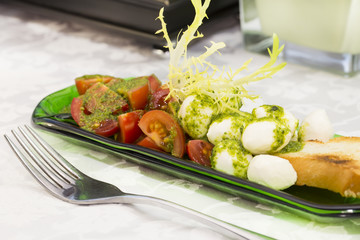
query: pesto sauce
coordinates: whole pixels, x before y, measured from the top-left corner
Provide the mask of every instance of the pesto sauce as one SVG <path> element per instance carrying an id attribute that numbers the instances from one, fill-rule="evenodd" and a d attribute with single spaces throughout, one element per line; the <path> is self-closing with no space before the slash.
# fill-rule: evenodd
<path id="1" fill-rule="evenodd" d="M 228 139 L 229 140 L 224 140 L 214 146 L 210 159 L 212 168 L 214 168 L 220 171 L 222 170 L 217 168 L 218 161 L 222 161 L 222 159 L 219 159 L 219 154 L 220 156 L 223 151 L 225 151 L 231 156 L 232 160 L 232 164 L 234 168 L 234 173 L 231 173 L 235 176 L 242 178 L 246 178 L 247 176 L 247 170 L 249 163 L 249 159 L 248 161 L 247 155 L 251 154 L 243 147 L 239 141 Z"/>
<path id="2" fill-rule="evenodd" d="M 308 126 L 309 126 L 309 123 L 303 123 L 300 127 L 298 133 L 298 137 L 300 141 L 303 141 L 305 137 L 305 131 Z"/>
<path id="3" fill-rule="evenodd" d="M 102 83 L 98 83 L 79 97 L 83 98 L 83 104 L 82 109 L 80 113 L 80 120 L 79 125 L 84 129 L 92 132 L 100 126 L 101 122 L 108 120 L 113 120 L 117 121 L 117 116 L 124 111 L 122 111 L 122 107 L 127 103 L 125 99 Z M 91 107 L 91 109 L 87 109 L 92 113 L 88 114 L 84 113 L 85 107 Z"/>
<path id="4" fill-rule="evenodd" d="M 274 133 L 274 141 L 271 146 L 271 151 L 270 149 L 269 153 L 273 153 L 277 152 L 277 149 L 284 144 L 285 138 L 287 134 L 291 132 L 290 128 L 286 125 L 285 125 L 279 120 L 270 116 L 271 117 L 267 117 L 257 118 L 251 121 L 252 122 L 259 122 L 263 121 L 272 122 L 275 124 L 275 127 L 273 131 Z"/>
<path id="5" fill-rule="evenodd" d="M 263 105 L 258 108 L 261 108 L 265 110 L 266 116 L 263 118 L 273 118 L 277 123 L 276 122 L 276 127 L 274 130 L 274 134 L 275 140 L 271 147 L 272 151 L 270 152 L 275 153 L 277 149 L 284 144 L 285 138 L 286 136 L 291 130 L 289 126 L 289 121 L 285 116 L 285 111 L 283 107 L 276 105 Z M 256 115 L 256 109 L 254 109 L 252 114 Z"/>
<path id="6" fill-rule="evenodd" d="M 167 137 L 169 140 L 169 142 L 167 144 L 167 149 L 169 149 L 169 153 L 170 151 L 173 156 L 174 154 L 174 145 L 175 139 L 177 135 L 177 132 L 175 127 L 172 127 L 169 132 Z"/>
<path id="7" fill-rule="evenodd" d="M 84 129 L 88 131 L 93 132 L 94 130 L 95 129 L 100 126 L 100 123 L 105 120 L 117 120 L 117 116 L 113 115 L 111 112 L 109 113 L 104 112 L 100 110 L 97 110 L 93 113 L 88 115 L 84 114 L 81 114 L 80 117 L 80 122 L 84 123 L 85 124 L 81 127 Z"/>
<path id="8" fill-rule="evenodd" d="M 108 114 L 111 113 L 116 112 L 121 109 L 126 102 L 127 102 L 124 98 L 124 97 L 120 95 L 113 91 L 102 83 L 97 83 L 97 85 L 95 85 L 83 95 L 82 94 L 84 105 L 85 107 L 90 101 L 92 104 L 93 110 L 98 110 L 103 111 L 104 114 Z"/>
<path id="9" fill-rule="evenodd" d="M 210 125 L 213 114 L 216 110 L 216 106 L 212 98 L 206 95 L 191 95 L 195 97 L 191 103 L 186 107 L 186 113 L 184 117 L 179 116 L 179 119 L 183 128 L 187 133 L 191 137 L 195 139 L 201 138 L 205 136 Z M 211 113 L 205 112 L 200 111 L 207 108 L 211 111 Z"/>
<path id="10" fill-rule="evenodd" d="M 304 146 L 304 142 L 296 141 L 290 141 L 289 144 L 287 144 L 284 148 L 279 151 L 279 153 L 283 153 L 296 152 L 302 150 L 302 149 Z"/>
<path id="11" fill-rule="evenodd" d="M 292 126 L 290 126 L 290 121 L 285 115 L 285 110 L 283 107 L 276 105 L 263 105 L 258 108 L 261 108 L 265 111 L 266 115 L 266 117 L 271 117 L 276 119 L 280 121 L 285 125 L 290 128 L 292 128 Z M 295 129 L 298 127 L 299 123 L 298 119 L 296 123 Z M 256 112 L 254 108 L 253 113 L 256 117 L 255 111 Z"/>
<path id="12" fill-rule="evenodd" d="M 274 130 L 274 136 L 275 140 L 273 144 L 271 146 L 271 151 L 275 151 L 275 153 L 277 149 L 284 144 L 286 136 L 290 131 L 290 129 L 279 121 L 277 120 L 273 121 L 276 122 L 276 126 Z"/>
<path id="13" fill-rule="evenodd" d="M 180 107 L 180 103 L 176 101 L 172 101 L 174 102 L 169 102 L 168 105 L 169 111 L 174 118 L 179 122 L 178 114 Z"/>
<path id="14" fill-rule="evenodd" d="M 234 113 L 223 113 L 215 116 L 212 120 L 209 129 L 212 128 L 212 124 L 223 124 L 216 127 L 218 128 L 222 128 L 219 132 L 217 137 L 213 139 L 212 140 L 215 145 L 216 143 L 226 139 L 232 139 L 240 141 L 244 129 L 250 120 L 246 117 L 236 112 L 236 113 L 232 112 Z M 229 121 L 230 122 L 230 126 L 226 125 L 228 124 L 223 125 L 224 120 L 225 121 Z"/>
<path id="15" fill-rule="evenodd" d="M 76 80 L 79 79 L 86 79 L 84 80 L 91 79 L 98 79 L 111 78 L 115 78 L 112 76 L 106 75 L 96 74 L 92 74 L 90 75 L 84 75 L 80 77 L 76 78 Z"/>
<path id="16" fill-rule="evenodd" d="M 259 108 L 263 108 L 265 111 L 267 115 L 265 116 L 270 117 L 280 120 L 284 119 L 283 118 L 285 113 L 283 107 L 275 105 L 263 105 Z"/>
<path id="17" fill-rule="evenodd" d="M 145 85 L 149 83 L 149 80 L 145 77 L 137 77 L 139 78 L 134 78 L 126 80 L 121 81 L 113 88 L 116 88 L 116 92 L 122 95 L 127 95 L 128 91 L 137 87 Z"/>

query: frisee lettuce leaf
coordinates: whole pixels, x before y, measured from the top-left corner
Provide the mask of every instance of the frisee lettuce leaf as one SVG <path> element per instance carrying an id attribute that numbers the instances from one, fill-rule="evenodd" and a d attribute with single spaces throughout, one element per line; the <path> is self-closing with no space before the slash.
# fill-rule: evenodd
<path id="1" fill-rule="evenodd" d="M 206 51 L 198 57 L 188 56 L 188 45 L 194 39 L 204 37 L 197 29 L 202 25 L 204 18 L 207 18 L 206 11 L 209 6 L 211 0 L 205 0 L 203 4 L 201 0 L 191 0 L 195 10 L 195 16 L 193 22 L 181 35 L 175 46 L 169 36 L 163 14 L 164 8 L 160 10 L 158 18 L 160 20 L 162 28 L 155 33 L 158 34 L 162 33 L 167 45 L 163 47 L 168 48 L 170 57 L 169 64 L 169 71 L 167 84 L 170 90 L 169 96 L 173 97 L 181 102 L 188 96 L 195 93 L 208 95 L 213 99 L 218 106 L 218 111 L 222 112 L 227 110 L 238 111 L 241 105 L 241 100 L 245 97 L 251 99 L 258 97 L 248 93 L 244 86 L 249 83 L 272 77 L 277 72 L 287 64 L 284 62 L 274 66 L 278 56 L 282 51 L 284 46 L 279 47 L 279 40 L 276 34 L 273 35 L 273 50 L 268 49 L 270 58 L 269 62 L 252 73 L 244 76 L 240 76 L 243 70 L 246 70 L 252 59 L 247 60 L 243 65 L 234 71 L 222 67 L 220 68 L 206 59 L 214 53 L 219 53 L 219 50 L 225 47 L 225 43 L 221 42 L 216 43 L 211 41 L 211 47 L 205 47 Z M 240 103 L 238 106 L 233 103 Z"/>

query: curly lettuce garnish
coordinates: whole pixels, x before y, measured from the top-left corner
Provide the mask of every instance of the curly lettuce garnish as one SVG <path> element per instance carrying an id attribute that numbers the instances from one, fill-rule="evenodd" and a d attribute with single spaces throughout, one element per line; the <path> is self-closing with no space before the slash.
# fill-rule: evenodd
<path id="1" fill-rule="evenodd" d="M 170 56 L 168 80 L 166 83 L 170 90 L 169 96 L 173 96 L 180 101 L 184 100 L 188 96 L 194 93 L 207 95 L 213 98 L 218 107 L 219 113 L 226 110 L 239 111 L 241 104 L 241 100 L 244 98 L 254 99 L 258 96 L 249 94 L 244 85 L 267 78 L 269 78 L 285 66 L 285 62 L 275 66 L 274 65 L 278 56 L 282 51 L 284 46 L 279 47 L 279 40 L 276 34 L 273 35 L 273 50 L 268 49 L 270 57 L 270 61 L 266 64 L 252 73 L 244 76 L 240 76 L 241 71 L 246 70 L 252 59 L 248 60 L 239 68 L 234 71 L 230 69 L 226 72 L 224 67 L 220 68 L 207 60 L 208 57 L 225 47 L 225 43 L 221 42 L 218 43 L 212 42 L 210 47 L 205 47 L 206 51 L 198 57 L 187 57 L 187 50 L 189 43 L 194 39 L 203 37 L 203 34 L 199 33 L 198 29 L 202 24 L 203 18 L 207 18 L 206 11 L 210 4 L 210 0 L 205 0 L 202 5 L 202 0 L 191 0 L 195 10 L 195 17 L 192 23 L 182 34 L 175 47 L 168 34 L 163 14 L 164 8 L 160 10 L 158 18 L 161 22 L 162 28 L 155 33 L 157 34 L 162 33 L 167 44 L 164 48 L 168 48 Z"/>

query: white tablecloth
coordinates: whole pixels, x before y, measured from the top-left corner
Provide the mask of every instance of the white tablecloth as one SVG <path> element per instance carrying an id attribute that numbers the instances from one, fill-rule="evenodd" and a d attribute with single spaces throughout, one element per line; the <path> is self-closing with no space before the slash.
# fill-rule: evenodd
<path id="1" fill-rule="evenodd" d="M 149 46 L 135 43 L 130 39 L 122 38 L 120 34 L 106 33 L 68 22 L 49 19 L 7 6 L 0 4 L 0 75 L 1 79 L 0 110 L 0 134 L 9 134 L 11 129 L 23 124 L 29 124 L 32 111 L 40 100 L 47 95 L 73 84 L 74 78 L 86 74 L 98 73 L 124 77 L 155 74 L 162 80 L 166 80 L 168 56 L 156 54 Z M 151 206 L 129 205 L 108 205 L 86 207 L 73 205 L 60 201 L 49 194 L 37 183 L 23 167 L 3 139 L 0 144 L 0 234 L 2 239 L 187 239 L 226 239 L 226 237 L 202 225 L 180 215 Z M 190 182 L 147 169 L 105 153 L 77 145 L 65 138 L 37 129 L 39 133 L 70 161 L 90 176 L 115 184 L 125 191 L 155 196 L 173 201 L 244 228 L 278 239 L 360 239 L 360 219 L 352 219 L 334 223 L 324 223 L 314 222 L 270 206 L 265 206 L 236 197 Z M 265 103 L 281 105 L 290 110 L 300 119 L 313 110 L 319 108 L 325 108 L 338 134 L 360 136 L 360 76 L 346 78 L 300 66 L 288 64 L 286 68 L 272 78 L 250 85 L 249 89 L 261 95 Z M 227 45 L 220 55 L 215 56 L 212 61 L 221 65 L 228 65 L 234 69 L 250 58 L 254 58 L 249 71 L 267 62 L 267 57 L 243 51 L 239 26 L 235 26 L 201 41 L 189 48 L 190 54 L 197 55 L 204 51 L 204 44 L 209 45 L 209 41 L 224 41 Z"/>

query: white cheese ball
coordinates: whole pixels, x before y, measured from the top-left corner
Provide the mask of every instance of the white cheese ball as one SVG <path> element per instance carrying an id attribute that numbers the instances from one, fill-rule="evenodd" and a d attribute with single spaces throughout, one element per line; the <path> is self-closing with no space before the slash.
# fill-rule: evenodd
<path id="1" fill-rule="evenodd" d="M 231 113 L 233 114 L 222 114 L 218 116 L 212 121 L 210 125 L 207 134 L 208 141 L 215 145 L 221 141 L 227 139 L 232 139 L 240 141 L 241 139 L 241 135 L 246 125 L 249 121 L 249 119 L 242 115 L 235 113 Z"/>
<path id="2" fill-rule="evenodd" d="M 297 178 L 297 174 L 290 162 L 286 159 L 271 155 L 256 155 L 251 161 L 249 165 L 247 175 L 249 180 L 265 186 L 269 187 L 273 189 L 280 190 L 285 189 L 295 184 Z"/>
<path id="3" fill-rule="evenodd" d="M 271 117 L 275 118 L 282 122 L 282 123 L 287 125 L 293 134 L 294 134 L 298 126 L 299 122 L 299 120 L 289 111 L 280 106 L 274 105 L 263 105 L 254 109 L 253 108 L 253 113 L 256 118 Z"/>
<path id="4" fill-rule="evenodd" d="M 235 140 L 225 140 L 215 145 L 212 151 L 211 160 L 211 167 L 219 171 L 224 172 L 228 174 L 243 178 L 246 178 L 248 165 L 252 158 L 251 154 L 243 148 L 239 142 Z"/>
<path id="5" fill-rule="evenodd" d="M 274 153 L 279 151 L 289 143 L 291 139 L 292 135 L 290 129 L 279 121 L 273 118 L 261 118 L 253 121 L 248 124 L 244 130 L 242 137 L 242 143 L 245 149 L 254 154 Z"/>
<path id="6" fill-rule="evenodd" d="M 196 140 L 205 136 L 207 132 L 212 119 L 213 115 L 216 111 L 216 106 L 211 98 L 205 95 L 189 95 L 182 103 L 178 112 L 178 117 L 183 128 L 188 135 Z"/>
<path id="7" fill-rule="evenodd" d="M 303 121 L 300 128 L 299 135 L 299 136 L 302 141 L 313 140 L 320 140 L 318 141 L 326 142 L 332 138 L 334 134 L 334 131 L 331 123 L 325 110 L 324 109 L 320 109 L 313 112 L 308 115 Z"/>

